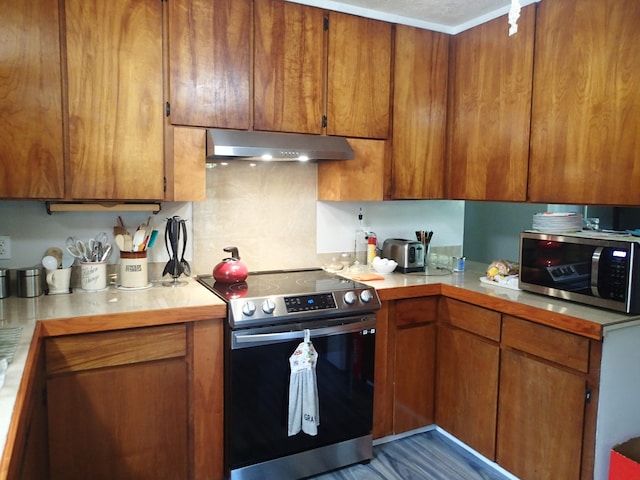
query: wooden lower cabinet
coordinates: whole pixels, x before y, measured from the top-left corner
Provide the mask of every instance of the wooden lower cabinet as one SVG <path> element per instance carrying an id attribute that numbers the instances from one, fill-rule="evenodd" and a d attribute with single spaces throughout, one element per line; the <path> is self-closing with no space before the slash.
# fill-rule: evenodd
<path id="1" fill-rule="evenodd" d="M 46 352 L 48 428 L 49 432 L 49 479 L 79 479 L 222 479 L 222 458 L 222 339 L 221 322 L 212 320 L 199 322 L 46 338 L 45 342 Z"/>
<path id="2" fill-rule="evenodd" d="M 53 377 L 47 381 L 49 409 L 50 479 L 166 479 L 187 478 L 187 369 L 185 359 L 166 359 L 159 361 L 100 369 Z"/>
<path id="3" fill-rule="evenodd" d="M 436 424 L 491 460 L 495 460 L 496 430 L 500 352 L 499 344 L 501 323 L 500 313 L 444 297 L 440 303 L 438 338 L 436 390 Z"/>
<path id="4" fill-rule="evenodd" d="M 438 331 L 437 377 L 436 400 L 436 424 L 491 460 L 495 459 L 495 451 L 499 364 L 500 354 L 499 346 L 473 334 L 446 326 L 441 326 Z"/>
<path id="5" fill-rule="evenodd" d="M 50 479 L 172 479 L 188 477 L 187 434 L 188 371 L 187 362 L 186 325 L 176 325 L 50 338 L 46 342 L 47 373 L 47 392 L 49 428 Z"/>
<path id="6" fill-rule="evenodd" d="M 544 363 L 518 352 L 508 350 L 503 353 L 501 363 L 497 463 L 523 480 L 541 480 L 548 479 L 579 480 L 580 474 L 586 381 L 581 376 Z"/>
<path id="7" fill-rule="evenodd" d="M 584 480 L 592 478 L 598 382 L 592 370 L 599 371 L 600 357 L 600 348 L 591 348 L 591 342 L 586 338 L 509 316 L 503 316 L 503 349 L 501 353 L 496 462 L 523 480 Z"/>
<path id="8" fill-rule="evenodd" d="M 433 424 L 434 418 L 435 349 L 436 341 L 437 297 L 428 297 L 424 298 L 397 300 L 393 308 L 394 352 L 393 427 L 393 432 L 397 434 Z"/>

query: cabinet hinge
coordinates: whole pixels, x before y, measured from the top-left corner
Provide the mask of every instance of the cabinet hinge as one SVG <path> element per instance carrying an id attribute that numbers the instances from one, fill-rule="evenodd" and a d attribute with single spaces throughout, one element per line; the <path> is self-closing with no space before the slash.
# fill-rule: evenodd
<path id="1" fill-rule="evenodd" d="M 323 25 L 324 31 L 328 31 L 329 27 L 329 18 L 325 16 Z"/>
<path id="2" fill-rule="evenodd" d="M 166 177 L 163 177 L 163 190 L 166 194 L 167 188 L 167 181 Z"/>
<path id="3" fill-rule="evenodd" d="M 165 110 L 166 117 L 169 117 L 170 115 L 170 103 L 166 101 Z"/>
<path id="4" fill-rule="evenodd" d="M 325 115 L 323 115 L 322 120 L 322 128 L 326 128 L 327 126 L 327 116 Z"/>
<path id="5" fill-rule="evenodd" d="M 591 398 L 591 394 L 592 394 L 591 390 L 588 386 L 585 392 L 585 401 L 586 403 L 590 403 Z"/>

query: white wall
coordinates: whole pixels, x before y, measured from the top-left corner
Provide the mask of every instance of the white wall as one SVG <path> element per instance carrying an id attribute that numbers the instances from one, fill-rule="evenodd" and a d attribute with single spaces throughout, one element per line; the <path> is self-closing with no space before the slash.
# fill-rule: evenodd
<path id="1" fill-rule="evenodd" d="M 221 250 L 227 246 L 238 246 L 243 261 L 252 270 L 311 267 L 318 267 L 330 260 L 331 254 L 352 251 L 358 211 L 361 207 L 367 224 L 377 235 L 381 242 L 388 237 L 415 239 L 415 230 L 434 230 L 433 246 L 462 246 L 464 223 L 464 201 L 415 201 L 342 203 L 317 201 L 317 164 L 262 163 L 252 168 L 248 162 L 239 161 L 222 168 L 207 169 L 207 201 L 194 203 L 163 203 L 161 212 L 153 217 L 153 223 L 160 232 L 157 243 L 149 253 L 149 262 L 166 263 L 169 257 L 165 249 L 163 236 L 166 218 L 177 214 L 187 220 L 189 239 L 186 258 L 192 265 L 192 275 L 210 273 L 215 265 L 228 254 Z M 32 201 L 0 201 L 0 235 L 10 235 L 12 259 L 0 261 L 0 267 L 15 268 L 39 265 L 46 248 L 57 247 L 64 250 L 66 238 L 72 234 L 86 241 L 101 231 L 106 231 L 113 240 L 112 230 L 120 214 L 130 229 L 147 221 L 149 214 L 113 212 L 70 212 L 47 214 L 44 202 Z M 111 255 L 110 264 L 118 263 L 118 255 Z"/>
<path id="2" fill-rule="evenodd" d="M 44 252 L 50 247 L 57 247 L 65 251 L 65 241 L 71 234 L 85 241 L 102 231 L 107 233 L 113 243 L 113 226 L 117 224 L 117 219 L 120 214 L 130 231 L 135 231 L 136 226 L 146 222 L 149 216 L 153 217 L 153 224 L 159 231 L 157 242 L 148 253 L 150 262 L 165 262 L 169 259 L 164 244 L 164 229 L 167 218 L 177 214 L 191 223 L 192 212 L 191 203 L 163 203 L 161 212 L 156 215 L 138 212 L 64 212 L 47 214 L 44 202 L 32 201 L 0 201 L 0 235 L 10 235 L 12 259 L 0 260 L 0 268 L 15 268 L 35 266 L 40 264 Z M 110 264 L 118 263 L 117 250 L 109 259 Z M 187 258 L 192 258 L 192 241 L 187 246 Z"/>
<path id="3" fill-rule="evenodd" d="M 363 202 L 317 202 L 317 253 L 329 253 L 353 250 L 355 231 L 359 226 L 358 215 L 361 208 L 363 215 L 363 224 L 377 236 L 380 249 L 385 238 L 401 238 L 416 240 L 415 230 L 435 231 L 431 246 L 462 246 L 464 225 L 464 202 L 458 201 L 433 200 L 429 201 Z"/>

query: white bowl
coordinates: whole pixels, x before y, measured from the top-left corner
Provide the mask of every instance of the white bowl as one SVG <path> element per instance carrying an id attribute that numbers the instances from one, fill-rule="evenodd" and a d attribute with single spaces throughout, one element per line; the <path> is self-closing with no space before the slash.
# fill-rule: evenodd
<path id="1" fill-rule="evenodd" d="M 397 266 L 397 262 L 384 258 L 383 260 L 377 257 L 373 259 L 372 266 L 376 272 L 382 274 L 388 274 L 393 272 Z"/>

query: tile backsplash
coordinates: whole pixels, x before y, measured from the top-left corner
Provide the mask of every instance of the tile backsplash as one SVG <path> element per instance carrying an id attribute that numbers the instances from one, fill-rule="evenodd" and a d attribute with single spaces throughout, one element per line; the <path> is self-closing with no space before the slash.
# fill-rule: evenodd
<path id="1" fill-rule="evenodd" d="M 210 272 L 219 261 L 228 255 L 222 248 L 229 246 L 237 246 L 242 260 L 251 271 L 290 268 L 317 267 L 329 262 L 339 252 L 352 250 L 358 212 L 362 208 L 366 226 L 377 234 L 380 248 L 385 237 L 415 238 L 415 230 L 430 229 L 435 231 L 433 246 L 444 251 L 461 252 L 464 222 L 464 201 L 336 202 L 317 202 L 317 164 L 290 162 L 253 162 L 234 160 L 224 165 L 218 164 L 207 170 L 207 197 L 205 202 L 193 203 L 194 255 L 195 273 Z"/>
<path id="2" fill-rule="evenodd" d="M 313 163 L 283 162 L 253 162 L 234 160 L 225 165 L 218 164 L 207 170 L 207 201 L 193 204 L 194 254 L 195 273 L 210 272 L 221 259 L 230 256 L 222 249 L 228 246 L 237 246 L 242 261 L 250 271 L 318 266 L 319 262 L 316 252 L 316 229 L 317 165 Z"/>

